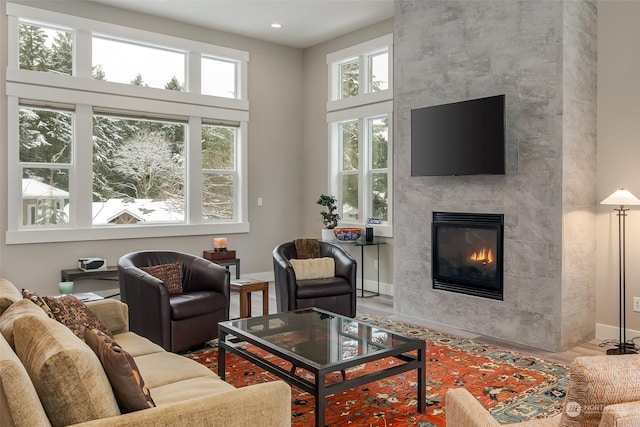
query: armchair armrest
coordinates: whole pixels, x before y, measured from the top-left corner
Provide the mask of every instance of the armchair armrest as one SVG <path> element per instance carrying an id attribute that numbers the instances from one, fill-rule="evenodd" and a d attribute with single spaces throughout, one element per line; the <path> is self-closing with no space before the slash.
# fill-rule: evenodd
<path id="1" fill-rule="evenodd" d="M 243 387 L 227 392 L 138 411 L 114 417 L 99 419 L 74 425 L 78 427 L 122 427 L 126 426 L 137 427 L 154 427 L 160 425 L 187 427 L 202 425 L 210 427 L 240 427 L 261 425 L 276 427 L 291 427 L 291 394 L 290 387 L 282 381 L 274 381 Z"/>
<path id="2" fill-rule="evenodd" d="M 102 300 L 92 301 L 86 303 L 87 307 L 93 312 L 101 323 L 110 331 L 115 334 L 126 332 L 129 330 L 128 321 L 128 306 L 120 301 L 113 299 L 106 299 Z"/>
<path id="3" fill-rule="evenodd" d="M 168 290 L 161 280 L 134 266 L 120 268 L 120 285 L 122 300 L 130 307 L 129 324 L 129 330 L 160 344 L 166 350 L 170 350 L 170 323 L 171 317 Z"/>
<path id="4" fill-rule="evenodd" d="M 499 427 L 500 425 L 469 391 L 463 388 L 456 388 L 447 390 L 445 403 L 446 407 L 446 425 L 450 427 Z"/>

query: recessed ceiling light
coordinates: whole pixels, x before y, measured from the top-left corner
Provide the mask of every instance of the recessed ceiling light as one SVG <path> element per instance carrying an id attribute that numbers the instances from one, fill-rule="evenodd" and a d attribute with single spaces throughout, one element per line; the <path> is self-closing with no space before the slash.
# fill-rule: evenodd
<path id="1" fill-rule="evenodd" d="M 279 23 L 273 23 L 269 26 L 271 26 L 271 28 L 277 29 L 282 28 L 282 25 Z"/>

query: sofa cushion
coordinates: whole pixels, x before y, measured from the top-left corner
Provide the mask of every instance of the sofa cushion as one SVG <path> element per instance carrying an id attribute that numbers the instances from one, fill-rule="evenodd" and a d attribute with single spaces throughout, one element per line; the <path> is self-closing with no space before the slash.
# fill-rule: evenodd
<path id="1" fill-rule="evenodd" d="M 291 259 L 290 262 L 296 275 L 296 280 L 307 280 L 334 277 L 335 273 L 335 260 L 331 257 L 320 257 L 322 258 L 298 259 Z"/>
<path id="2" fill-rule="evenodd" d="M 159 406 L 198 398 L 204 395 L 210 396 L 226 392 L 232 391 L 236 388 L 215 376 L 206 376 L 187 379 L 157 387 L 152 390 L 154 398 Z"/>
<path id="3" fill-rule="evenodd" d="M 146 267 L 139 267 L 144 271 L 162 281 L 165 285 L 170 295 L 182 294 L 182 268 L 180 263 L 171 263 L 169 264 L 164 264 Z"/>
<path id="4" fill-rule="evenodd" d="M 102 325 L 114 335 L 128 331 L 128 306 L 124 303 L 122 301 L 110 298 L 93 301 L 89 301 L 84 304 L 94 313 Z"/>
<path id="5" fill-rule="evenodd" d="M 19 301 L 22 297 L 20 291 L 9 281 L 5 279 L 0 279 L 0 315 L 11 305 L 15 302 Z"/>
<path id="6" fill-rule="evenodd" d="M 202 377 L 213 377 L 218 378 L 216 374 L 206 367 L 189 359 L 170 352 L 162 352 L 135 357 L 136 363 L 148 387 L 152 392 L 157 387 L 193 378 Z"/>
<path id="7" fill-rule="evenodd" d="M 0 317 L 0 332 L 12 348 L 15 348 L 14 339 L 14 326 L 16 319 L 24 315 L 30 314 L 44 318 L 48 318 L 47 314 L 40 308 L 28 300 L 22 298 L 9 307 Z"/>
<path id="8" fill-rule="evenodd" d="M 74 335 L 68 328 L 54 320 L 26 314 L 15 321 L 14 334 L 16 353 L 27 370 L 44 408 L 52 425 L 68 425 L 96 419 L 117 416 L 120 412 L 108 379 L 98 359 L 91 349 Z"/>
<path id="9" fill-rule="evenodd" d="M 44 300 L 36 292 L 26 289 L 22 289 L 22 297 L 29 300 L 41 308 L 47 315 L 49 317 L 53 319 L 54 318 L 53 314 L 51 310 Z"/>
<path id="10" fill-rule="evenodd" d="M 23 365 L 4 338 L 0 335 L 0 372 L 3 372 L 0 376 L 0 425 L 5 426 L 51 426 L 31 380 Z M 42 311 L 28 301 L 24 301 L 36 309 Z"/>
<path id="11" fill-rule="evenodd" d="M 604 407 L 614 404 L 636 401 L 640 400 L 640 354 L 605 356 L 577 357 L 571 365 L 569 373 L 569 383 L 560 425 L 564 427 L 595 427 L 599 425 Z"/>
<path id="12" fill-rule="evenodd" d="M 131 332 L 127 332 L 123 333 L 117 334 L 112 337 L 121 345 L 121 347 L 135 358 L 142 355 L 165 352 L 165 351 L 162 347 L 146 338 Z"/>
<path id="13" fill-rule="evenodd" d="M 85 341 L 98 357 L 109 379 L 117 401 L 122 412 L 133 412 L 149 408 L 156 407 L 132 356 L 122 349 L 120 345 L 108 336 L 97 329 L 87 329 L 84 334 Z"/>
<path id="14" fill-rule="evenodd" d="M 111 332 L 105 328 L 90 309 L 82 302 L 72 295 L 64 295 L 59 297 L 53 297 L 45 296 L 43 299 L 50 309 L 55 319 L 56 320 L 66 326 L 78 337 L 84 341 L 84 331 L 88 329 L 96 328 L 112 338 Z"/>

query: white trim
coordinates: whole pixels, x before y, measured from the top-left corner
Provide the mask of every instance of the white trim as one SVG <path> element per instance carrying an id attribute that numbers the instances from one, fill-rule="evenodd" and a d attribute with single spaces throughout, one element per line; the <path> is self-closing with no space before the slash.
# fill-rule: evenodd
<path id="1" fill-rule="evenodd" d="M 181 223 L 173 225 L 169 224 L 155 225 L 150 224 L 133 226 L 127 225 L 118 225 L 99 227 L 95 226 L 91 228 L 72 228 L 42 229 L 38 228 L 22 229 L 18 231 L 11 230 L 6 232 L 6 244 L 46 243 L 57 242 L 86 241 L 143 238 L 222 234 L 248 233 L 250 228 L 248 223 L 227 223 L 185 224 Z"/>
<path id="2" fill-rule="evenodd" d="M 48 89 L 55 89 L 80 92 L 89 97 L 84 103 L 99 104 L 99 102 L 92 102 L 98 95 L 110 95 L 113 99 L 120 98 L 146 100 L 156 100 L 174 103 L 178 107 L 189 105 L 244 111 L 249 109 L 249 101 L 186 92 L 170 91 L 164 89 L 141 87 L 112 82 L 96 80 L 92 78 L 84 78 L 51 73 L 45 73 L 29 70 L 23 70 L 12 68 L 6 68 L 7 92 L 9 92 L 14 85 L 18 88 L 24 87 L 23 92 L 32 92 L 37 95 Z M 37 97 L 39 99 L 46 95 L 46 93 Z"/>
<path id="3" fill-rule="evenodd" d="M 595 338 L 602 341 L 609 340 L 619 340 L 619 326 L 613 326 L 597 323 L 596 325 Z M 627 341 L 635 337 L 640 337 L 640 330 L 627 329 L 626 332 Z"/>
<path id="4" fill-rule="evenodd" d="M 356 120 L 365 117 L 369 117 L 387 114 L 391 114 L 393 111 L 393 101 L 387 101 L 374 104 L 365 105 L 352 108 L 348 110 L 340 110 L 327 113 L 327 122 L 332 123 L 351 120 Z"/>
<path id="5" fill-rule="evenodd" d="M 390 89 L 371 93 L 367 93 L 343 99 L 335 100 L 329 100 L 326 105 L 327 111 L 330 112 L 353 108 L 367 104 L 381 103 L 381 102 L 390 100 L 392 103 L 393 95 Z"/>

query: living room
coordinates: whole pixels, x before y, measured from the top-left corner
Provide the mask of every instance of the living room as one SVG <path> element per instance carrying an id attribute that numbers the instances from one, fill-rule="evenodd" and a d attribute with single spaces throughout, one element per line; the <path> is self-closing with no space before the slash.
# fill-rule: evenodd
<path id="1" fill-rule="evenodd" d="M 327 192 L 328 172 L 326 107 L 327 97 L 327 54 L 394 32 L 395 133 L 394 146 L 395 170 L 394 233 L 382 250 L 378 267 L 385 292 L 392 295 L 397 313 L 419 319 L 443 319 L 450 325 L 557 352 L 594 337 L 605 339 L 617 337 L 618 320 L 617 271 L 617 222 L 613 209 L 597 204 L 620 186 L 640 195 L 640 175 L 635 167 L 640 159 L 638 139 L 640 49 L 637 25 L 640 9 L 637 2 L 603 1 L 587 4 L 582 12 L 570 8 L 576 2 L 552 2 L 554 8 L 527 1 L 515 12 L 512 2 L 500 3 L 504 14 L 484 10 L 481 2 L 470 2 L 489 15 L 502 17 L 499 22 L 434 2 L 395 2 L 395 17 L 305 49 L 289 47 L 90 2 L 14 2 L 20 4 L 247 51 L 250 55 L 248 79 L 251 117 L 248 124 L 247 231 L 234 232 L 212 227 L 208 234 L 31 243 L 7 243 L 9 183 L 15 181 L 5 173 L 0 178 L 0 208 L 3 239 L 0 245 L 0 276 L 44 294 L 55 294 L 61 269 L 72 268 L 79 257 L 100 256 L 112 264 L 126 252 L 152 248 L 177 250 L 197 254 L 212 247 L 213 236 L 226 236 L 242 260 L 243 276 L 272 278 L 271 252 L 277 244 L 301 236 L 319 236 L 318 195 Z M 554 158 L 541 151 L 526 151 L 531 142 L 511 129 L 507 176 L 476 182 L 462 177 L 416 178 L 408 177 L 407 113 L 412 108 L 496 94 L 507 93 L 508 122 L 519 111 L 518 130 L 549 138 Z M 478 302 L 477 297 L 445 295 L 432 290 L 427 271 L 431 206 L 465 212 L 464 196 L 474 211 L 491 211 L 496 207 L 508 207 L 507 213 L 518 212 L 515 232 L 551 233 L 543 242 L 511 237 L 524 247 L 518 258 L 522 268 L 533 268 L 540 250 L 549 252 L 545 268 L 553 270 L 551 277 L 513 274 L 508 282 L 529 290 L 506 291 L 505 302 Z M 467 85 L 469 76 L 449 72 L 454 68 L 465 71 L 464 63 L 487 66 L 470 51 L 497 53 L 502 46 L 491 32 L 510 39 L 512 26 L 527 22 L 538 23 L 539 38 L 509 48 L 511 60 L 523 62 L 541 53 L 523 53 L 527 48 L 542 49 L 549 63 L 532 65 L 498 81 L 478 79 L 478 86 Z M 627 324 L 630 337 L 640 335 L 640 315 L 631 310 L 631 297 L 640 293 L 640 244 L 640 214 L 632 208 L 627 217 Z M 410 57 L 446 56 L 450 37 L 463 44 L 470 42 L 456 19 L 474 22 L 486 45 L 470 45 L 463 56 L 441 61 L 415 63 Z M 0 129 L 7 129 L 6 79 L 9 47 L 2 45 L 0 66 L 2 78 Z M 579 116 L 568 104 L 571 95 L 588 104 L 588 118 L 578 117 L 581 128 L 568 131 L 570 113 Z M 445 35 L 441 45 L 425 43 L 425 23 Z M 585 49 L 594 54 L 597 42 L 597 55 L 585 62 L 590 68 L 578 67 L 570 59 Z M 516 110 L 519 103 L 534 97 L 539 106 L 543 98 L 549 110 Z M 8 170 L 8 134 L 1 134 L 1 170 Z M 456 201 L 448 206 L 427 190 L 436 184 L 450 190 L 441 198 Z M 6 1 L 0 3 L 3 40 L 7 40 Z M 527 127 L 535 118 L 550 125 L 543 132 Z M 425 78 L 429 69 L 434 81 L 421 81 L 422 93 L 413 92 L 413 84 Z M 474 196 L 490 190 L 502 201 L 487 203 L 485 197 Z M 571 89 L 576 73 L 588 90 Z M 589 35 L 587 46 L 576 47 L 582 33 Z M 566 195 L 579 188 L 579 199 L 565 200 Z M 517 181 L 506 191 L 500 180 Z M 571 248 L 584 250 L 574 261 Z M 580 146 L 567 145 L 580 135 Z M 535 288 L 527 288 L 527 278 L 536 282 Z M 408 253 L 421 255 L 423 259 L 411 259 Z M 434 310 L 445 306 L 447 316 Z M 499 325 L 521 324 L 516 329 Z M 544 285 L 550 293 L 537 292 Z M 469 320 L 468 312 L 479 316 Z M 532 189 L 533 180 L 541 186 Z M 423 249 L 414 251 L 419 242 Z"/>

